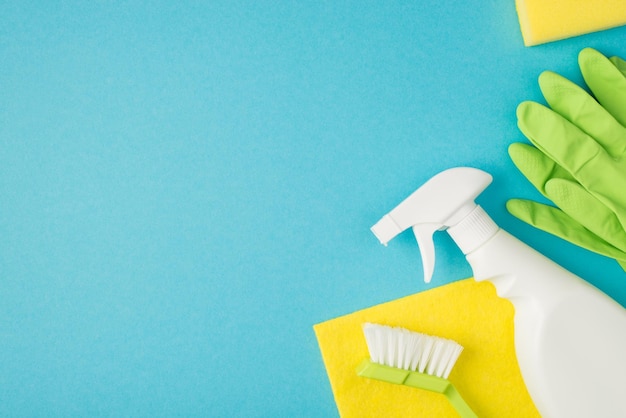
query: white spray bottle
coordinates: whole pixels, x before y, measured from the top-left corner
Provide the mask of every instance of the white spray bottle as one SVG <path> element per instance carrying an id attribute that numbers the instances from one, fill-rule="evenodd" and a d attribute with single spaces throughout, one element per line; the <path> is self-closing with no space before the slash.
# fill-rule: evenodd
<path id="1" fill-rule="evenodd" d="M 435 256 L 432 235 L 435 231 L 445 229 L 464 253 L 473 270 L 476 281 L 488 280 L 493 283 L 499 296 L 510 300 L 514 306 L 515 347 L 520 369 L 528 390 L 539 412 L 546 418 L 626 417 L 626 402 L 622 399 L 626 394 L 626 310 L 610 297 L 577 276 L 566 270 L 497 226 L 486 212 L 473 201 L 491 182 L 491 176 L 481 170 L 461 167 L 447 170 L 433 177 L 372 227 L 372 231 L 384 245 L 401 232 L 412 226 L 423 257 L 425 281 L 429 282 L 433 271 Z"/>

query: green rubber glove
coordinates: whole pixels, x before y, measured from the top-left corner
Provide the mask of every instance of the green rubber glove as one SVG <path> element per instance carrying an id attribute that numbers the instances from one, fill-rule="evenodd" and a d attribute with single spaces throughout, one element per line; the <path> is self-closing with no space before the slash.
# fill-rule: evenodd
<path id="1" fill-rule="evenodd" d="M 550 108 L 534 102 L 522 102 L 517 109 L 518 127 L 533 145 L 514 143 L 509 148 L 509 153 L 515 165 L 541 193 L 558 207 L 550 206 L 527 200 L 513 199 L 506 203 L 511 214 L 532 225 L 592 251 L 616 259 L 626 271 L 626 62 L 617 57 L 609 59 L 594 49 L 586 48 L 579 53 L 579 64 L 584 78 L 595 99 L 579 86 L 552 72 L 543 72 L 539 78 L 539 86 Z"/>

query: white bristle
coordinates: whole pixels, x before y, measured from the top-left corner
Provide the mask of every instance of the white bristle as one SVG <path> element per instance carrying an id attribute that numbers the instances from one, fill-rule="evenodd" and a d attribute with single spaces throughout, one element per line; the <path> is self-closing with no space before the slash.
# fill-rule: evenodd
<path id="1" fill-rule="evenodd" d="M 463 349 L 461 345 L 452 340 L 419 333 L 402 328 L 369 323 L 364 323 L 363 329 L 371 360 L 376 363 L 412 371 L 417 371 L 440 377 L 447 378 Z"/>

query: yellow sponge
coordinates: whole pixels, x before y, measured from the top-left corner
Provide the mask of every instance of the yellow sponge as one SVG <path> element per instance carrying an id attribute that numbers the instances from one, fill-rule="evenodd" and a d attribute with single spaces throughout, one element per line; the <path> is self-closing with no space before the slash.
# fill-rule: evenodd
<path id="1" fill-rule="evenodd" d="M 525 45 L 530 46 L 563 39 L 592 32 L 608 29 L 626 24 L 626 1 L 622 0 L 516 0 L 516 6 Z"/>
<path id="2" fill-rule="evenodd" d="M 362 328 L 364 321 L 407 328 L 415 331 L 452 339 L 460 343 L 465 348 L 448 378 L 479 417 L 538 418 L 538 413 L 525 387 L 515 355 L 513 331 L 513 306 L 506 300 L 498 298 L 490 282 L 476 282 L 472 279 L 466 279 L 314 325 L 315 331 L 339 412 L 342 418 L 357 418 L 454 417 L 458 415 L 443 395 L 431 392 L 369 379 L 357 376 L 356 367 L 361 361 L 369 356 Z"/>

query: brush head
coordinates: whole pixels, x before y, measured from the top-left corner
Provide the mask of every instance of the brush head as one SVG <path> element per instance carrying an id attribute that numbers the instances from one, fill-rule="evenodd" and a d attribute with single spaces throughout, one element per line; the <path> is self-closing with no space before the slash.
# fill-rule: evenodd
<path id="1" fill-rule="evenodd" d="M 402 328 L 369 323 L 364 323 L 363 329 L 370 356 L 372 362 L 409 371 L 415 371 L 447 379 L 454 365 L 463 349 L 456 341 L 415 332 Z"/>

